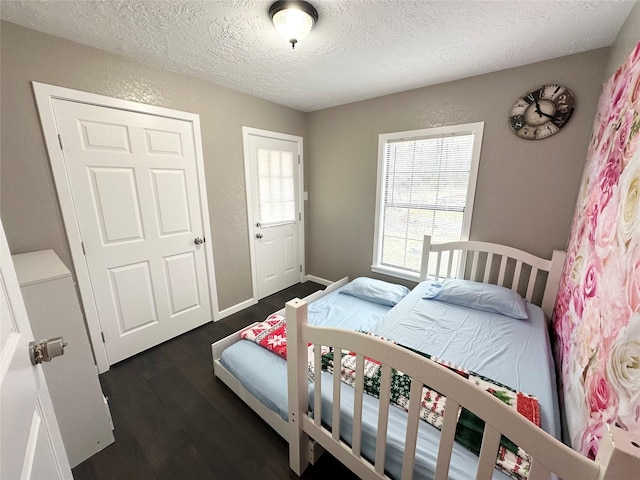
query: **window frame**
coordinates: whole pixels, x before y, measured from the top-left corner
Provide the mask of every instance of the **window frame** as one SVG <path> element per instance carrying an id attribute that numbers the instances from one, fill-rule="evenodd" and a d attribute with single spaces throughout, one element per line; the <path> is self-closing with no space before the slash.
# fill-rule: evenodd
<path id="1" fill-rule="evenodd" d="M 382 264 L 382 220 L 381 216 L 384 210 L 385 187 L 384 182 L 386 174 L 386 146 L 389 141 L 411 140 L 473 134 L 474 136 L 468 186 L 460 240 L 465 241 L 469 239 L 470 229 L 472 219 L 484 127 L 484 122 L 470 123 L 382 134 L 379 135 L 378 144 L 378 155 L 375 216 L 374 238 L 372 271 L 410 281 L 419 281 L 419 273 L 405 269 Z"/>

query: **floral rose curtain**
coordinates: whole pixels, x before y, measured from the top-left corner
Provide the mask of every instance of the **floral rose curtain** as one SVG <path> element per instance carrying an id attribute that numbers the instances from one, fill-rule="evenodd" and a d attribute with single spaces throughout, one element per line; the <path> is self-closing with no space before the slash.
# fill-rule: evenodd
<path id="1" fill-rule="evenodd" d="M 554 314 L 554 328 L 557 336 L 556 359 L 561 374 L 568 431 L 573 448 L 590 457 L 595 458 L 605 423 L 615 423 L 640 435 L 640 126 L 640 42 L 626 61 L 604 86 L 599 103 L 568 246 L 567 257 Z"/>

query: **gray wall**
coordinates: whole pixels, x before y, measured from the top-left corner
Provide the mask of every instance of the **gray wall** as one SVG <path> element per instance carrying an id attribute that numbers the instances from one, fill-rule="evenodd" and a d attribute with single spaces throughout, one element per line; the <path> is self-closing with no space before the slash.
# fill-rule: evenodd
<path id="1" fill-rule="evenodd" d="M 604 74 L 604 81 L 606 81 L 622 64 L 637 44 L 640 39 L 640 3 L 636 3 L 626 20 L 619 33 L 613 45 L 611 46 Z"/>
<path id="2" fill-rule="evenodd" d="M 305 115 L 301 112 L 186 76 L 147 66 L 98 50 L 2 21 L 0 43 L 2 84 L 0 100 L 1 142 L 0 211 L 12 254 L 52 248 L 71 270 L 72 262 L 30 83 L 36 81 L 199 114 L 201 127 L 219 305 L 222 310 L 252 297 L 243 164 L 241 125 L 305 136 Z"/>
<path id="3" fill-rule="evenodd" d="M 378 134 L 462 123 L 484 121 L 485 125 L 470 239 L 508 244 L 549 258 L 553 249 L 565 248 L 584 162 L 608 50 L 607 48 L 498 72 L 309 113 L 307 117 L 307 159 L 309 200 L 308 204 L 307 271 L 321 277 L 334 280 L 344 276 L 371 275 L 376 189 Z M 520 139 L 511 132 L 507 118 L 512 105 L 525 91 L 546 83 L 560 83 L 570 88 L 578 101 L 571 121 L 558 133 L 547 139 L 532 141 Z"/>
<path id="4" fill-rule="evenodd" d="M 241 135 L 241 125 L 305 136 L 305 183 L 310 196 L 307 205 L 307 273 L 328 279 L 371 274 L 375 203 L 378 134 L 459 123 L 485 121 L 485 130 L 470 238 L 505 243 L 545 256 L 566 244 L 600 86 L 607 65 L 615 64 L 614 56 L 627 56 L 640 21 L 640 8 L 636 4 L 611 51 L 602 49 L 536 64 L 383 97 L 306 114 L 186 76 L 132 62 L 120 57 L 5 22 L 1 22 L 1 146 L 0 207 L 11 250 L 16 253 L 52 247 L 70 268 L 72 264 L 30 84 L 32 80 L 200 114 L 220 309 L 230 307 L 251 297 L 251 288 Z M 579 104 L 572 119 L 560 133 L 541 141 L 524 141 L 511 133 L 506 119 L 512 103 L 526 90 L 545 83 L 563 83 L 573 90 Z"/>

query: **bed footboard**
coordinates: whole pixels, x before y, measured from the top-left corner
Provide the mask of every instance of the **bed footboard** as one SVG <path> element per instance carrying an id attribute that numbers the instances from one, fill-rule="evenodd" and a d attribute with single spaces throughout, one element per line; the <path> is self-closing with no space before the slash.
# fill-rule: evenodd
<path id="1" fill-rule="evenodd" d="M 436 469 L 436 479 L 447 479 L 449 466 L 460 408 L 464 407 L 486 422 L 478 463 L 477 479 L 491 479 L 502 433 L 532 456 L 529 480 L 548 479 L 552 472 L 562 478 L 578 478 L 582 480 L 597 480 L 619 478 L 620 472 L 637 472 L 638 453 L 634 459 L 630 457 L 627 448 L 628 465 L 622 467 L 612 458 L 623 454 L 620 450 L 620 442 L 632 442 L 626 438 L 617 442 L 619 446 L 603 447 L 603 457 L 596 462 L 589 460 L 548 434 L 492 395 L 428 359 L 396 345 L 372 336 L 346 330 L 315 327 L 307 324 L 307 304 L 297 298 L 286 304 L 288 348 L 289 398 L 289 433 L 290 467 L 299 476 L 309 463 L 306 445 L 310 438 L 317 442 L 360 477 L 365 478 L 388 478 L 385 474 L 386 427 L 390 401 L 391 369 L 398 369 L 412 378 L 411 398 L 419 398 L 424 384 L 447 396 L 447 407 L 440 439 Z M 322 379 L 319 346 L 331 346 L 338 352 L 345 350 L 356 353 L 356 379 L 352 441 L 350 446 L 340 439 L 340 377 L 334 374 L 332 425 L 331 431 L 323 425 L 321 402 Z M 375 461 L 371 462 L 361 456 L 363 378 L 364 356 L 380 361 L 382 369 Z M 420 402 L 412 402 L 409 407 L 401 479 L 411 479 L 413 475 L 418 428 Z M 314 344 L 314 396 L 312 404 L 313 417 L 309 415 L 307 372 L 308 366 L 308 343 Z M 614 436 L 622 438 L 626 432 L 613 428 Z M 618 471 L 618 467 L 630 469 Z"/>

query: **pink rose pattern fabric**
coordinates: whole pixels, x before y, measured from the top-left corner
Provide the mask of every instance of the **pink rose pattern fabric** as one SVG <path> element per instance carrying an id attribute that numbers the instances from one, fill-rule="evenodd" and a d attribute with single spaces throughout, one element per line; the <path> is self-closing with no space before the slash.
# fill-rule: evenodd
<path id="1" fill-rule="evenodd" d="M 568 245 L 567 256 L 554 312 L 554 327 L 556 334 L 556 361 L 560 370 L 569 435 L 573 448 L 592 458 L 596 455 L 605 424 L 614 423 L 640 436 L 640 152 L 640 42 L 625 62 L 604 86 L 600 99 Z"/>

